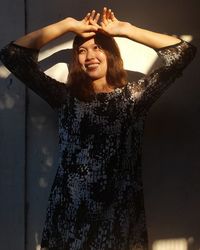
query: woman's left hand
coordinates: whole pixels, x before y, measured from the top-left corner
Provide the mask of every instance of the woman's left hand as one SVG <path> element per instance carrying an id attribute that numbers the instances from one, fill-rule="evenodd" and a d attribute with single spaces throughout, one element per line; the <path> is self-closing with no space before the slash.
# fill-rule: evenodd
<path id="1" fill-rule="evenodd" d="M 112 10 L 105 7 L 104 7 L 103 11 L 102 16 L 101 26 L 100 26 L 99 30 L 106 33 L 111 36 L 124 36 L 125 34 L 125 30 L 129 23 L 120 21 L 115 17 L 114 12 L 112 12 Z"/>
<path id="2" fill-rule="evenodd" d="M 68 24 L 70 27 L 70 31 L 71 31 L 85 38 L 93 37 L 98 30 L 100 26 L 98 25 L 98 21 L 101 15 L 94 10 L 93 11 L 88 13 L 81 21 L 79 21 L 73 18 L 67 18 Z"/>

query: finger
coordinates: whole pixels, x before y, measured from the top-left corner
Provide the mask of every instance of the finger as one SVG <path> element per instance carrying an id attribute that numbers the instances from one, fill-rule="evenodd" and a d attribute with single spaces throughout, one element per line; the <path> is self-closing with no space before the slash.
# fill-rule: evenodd
<path id="1" fill-rule="evenodd" d="M 106 26 L 108 24 L 108 20 L 106 16 L 106 12 L 102 17 L 102 21 Z"/>
<path id="2" fill-rule="evenodd" d="M 111 9 L 108 9 L 106 13 L 106 18 L 109 19 L 110 19 L 111 13 Z"/>
<path id="3" fill-rule="evenodd" d="M 97 24 L 93 21 L 93 24 L 92 25 L 88 25 L 88 27 L 87 31 L 90 32 L 97 32 L 99 28 L 99 25 Z"/>
<path id="4" fill-rule="evenodd" d="M 97 13 L 94 19 L 95 22 L 98 23 L 100 17 L 100 13 Z"/>
<path id="5" fill-rule="evenodd" d="M 86 16 L 85 15 L 84 19 L 86 22 L 89 18 L 91 13 L 89 11 Z"/>
<path id="6" fill-rule="evenodd" d="M 107 11 L 107 7 L 104 7 L 103 9 L 103 13 L 101 13 L 105 15 Z"/>
<path id="7" fill-rule="evenodd" d="M 87 32 L 85 33 L 84 34 L 83 32 L 82 37 L 87 38 L 94 36 L 95 36 L 96 33 L 94 32 Z"/>
<path id="8" fill-rule="evenodd" d="M 90 20 L 91 27 L 92 26 L 93 26 L 97 28 L 98 30 L 100 28 L 100 24 L 99 26 L 98 23 L 94 20 Z"/>
<path id="9" fill-rule="evenodd" d="M 94 19 L 96 11 L 94 10 L 92 10 L 90 17 L 90 18 Z"/>
<path id="10" fill-rule="evenodd" d="M 103 23 L 105 22 L 101 22 L 100 24 L 102 29 L 105 29 L 106 27 L 107 26 Z"/>
<path id="11" fill-rule="evenodd" d="M 91 21 L 95 21 L 97 23 L 100 17 L 100 14 L 99 13 L 95 13 L 95 15 L 90 15 L 89 21 L 90 20 Z"/>
<path id="12" fill-rule="evenodd" d="M 114 12 L 111 12 L 111 20 L 113 21 L 117 20 L 114 14 Z"/>
<path id="13" fill-rule="evenodd" d="M 103 8 L 102 17 L 102 22 L 105 22 L 106 20 L 106 16 L 107 8 L 105 7 Z"/>
<path id="14" fill-rule="evenodd" d="M 110 29 L 107 29 L 107 25 L 105 25 L 102 21 L 101 26 L 98 30 L 98 32 L 103 32 L 101 33 L 109 34 L 108 31 Z"/>
<path id="15" fill-rule="evenodd" d="M 83 21 L 86 23 L 88 22 L 90 17 L 90 13 L 86 13 L 88 14 L 84 17 Z"/>

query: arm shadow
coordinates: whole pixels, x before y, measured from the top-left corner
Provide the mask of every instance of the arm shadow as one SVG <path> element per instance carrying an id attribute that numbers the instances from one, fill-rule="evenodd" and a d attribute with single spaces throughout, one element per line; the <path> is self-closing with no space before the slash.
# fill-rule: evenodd
<path id="1" fill-rule="evenodd" d="M 72 49 L 64 49 L 59 51 L 58 51 L 47 57 L 39 62 L 40 66 L 44 71 L 50 68 L 59 63 L 66 63 L 69 68 L 69 65 L 72 60 Z"/>
<path id="2" fill-rule="evenodd" d="M 72 60 L 72 49 L 64 49 L 59 51 L 58 51 L 54 53 L 46 58 L 40 61 L 39 63 L 41 67 L 44 71 L 52 67 L 56 64 L 61 63 L 66 63 L 69 68 L 70 63 Z M 137 81 L 145 75 L 140 72 L 133 71 L 127 70 L 126 70 L 128 77 L 128 82 Z"/>

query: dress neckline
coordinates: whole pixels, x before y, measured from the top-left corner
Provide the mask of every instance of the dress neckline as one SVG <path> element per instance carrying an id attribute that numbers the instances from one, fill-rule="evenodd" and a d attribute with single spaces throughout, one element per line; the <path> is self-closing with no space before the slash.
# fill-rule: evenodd
<path id="1" fill-rule="evenodd" d="M 122 92 L 127 85 L 126 83 L 126 85 L 122 87 L 118 87 L 109 92 L 99 92 L 95 93 L 95 96 L 96 98 L 101 97 L 111 97 L 119 94 L 122 93 Z"/>
<path id="2" fill-rule="evenodd" d="M 94 94 L 93 96 L 93 100 L 91 101 L 82 101 L 75 97 L 75 100 L 79 102 L 82 102 L 86 104 L 93 102 L 99 102 L 101 103 L 106 102 L 122 94 L 127 87 L 129 83 L 126 84 L 126 85 L 120 88 L 120 87 L 115 88 L 113 91 L 109 92 L 99 92 Z"/>

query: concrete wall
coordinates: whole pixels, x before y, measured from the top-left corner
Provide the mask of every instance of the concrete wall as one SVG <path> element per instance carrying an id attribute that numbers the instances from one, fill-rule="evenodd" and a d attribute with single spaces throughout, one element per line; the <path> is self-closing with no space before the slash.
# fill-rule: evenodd
<path id="1" fill-rule="evenodd" d="M 169 242 L 164 240 L 172 239 L 184 242 L 187 249 L 196 250 L 200 248 L 200 190 L 199 177 L 200 159 L 199 155 L 200 141 L 200 114 L 199 55 L 185 71 L 182 77 L 153 105 L 148 117 L 145 131 L 143 153 L 143 167 L 146 211 L 149 235 L 149 246 L 155 250 L 161 249 L 161 245 L 165 243 L 165 250 L 169 249 Z M 0 193 L 1 197 L 0 220 L 1 229 L 0 238 L 0 249 L 7 250 L 38 250 L 40 243 L 48 197 L 57 166 L 57 117 L 48 105 L 31 91 L 26 91 L 23 85 L 0 64 Z M 194 44 L 198 47 L 200 43 L 200 27 L 199 22 L 200 4 L 197 0 L 185 1 L 149 1 L 145 0 L 135 3 L 131 1 L 98 1 L 95 5 L 93 1 L 63 1 L 41 1 L 1 0 L 0 17 L 0 47 L 24 34 L 26 27 L 28 32 L 59 20 L 67 16 L 82 18 L 85 13 L 94 8 L 100 11 L 104 5 L 111 7 L 122 20 L 127 20 L 138 26 L 160 32 L 181 35 L 191 35 Z M 69 54 L 66 48 L 70 47 L 72 36 L 68 35 L 51 43 L 42 50 L 40 55 L 41 63 L 47 73 L 56 77 L 61 80 L 66 80 L 66 63 Z M 148 48 L 140 47 L 139 56 L 133 43 L 133 68 L 129 68 L 130 63 L 126 61 L 127 69 L 145 73 L 146 69 L 142 67 L 147 61 L 153 63 L 155 56 Z M 126 52 L 121 44 L 125 60 L 127 60 Z M 179 244 L 178 250 L 185 249 L 183 245 Z M 158 240 L 163 240 L 159 248 Z M 59 62 L 64 63 L 51 67 Z"/>
<path id="2" fill-rule="evenodd" d="M 10 249 L 23 250 L 25 238 L 25 167 L 25 91 L 24 86 L 11 76 L 8 71 L 1 67 L 0 76 L 1 80 L 0 85 L 0 195 L 1 199 L 0 218 L 1 231 L 0 236 L 0 249 Z M 7 1 L 1 1 L 0 16 L 1 31 L 0 32 L 0 45 L 1 47 L 10 40 L 23 34 L 24 32 L 24 4 L 22 0 L 18 0 L 13 3 L 11 0 Z"/>

